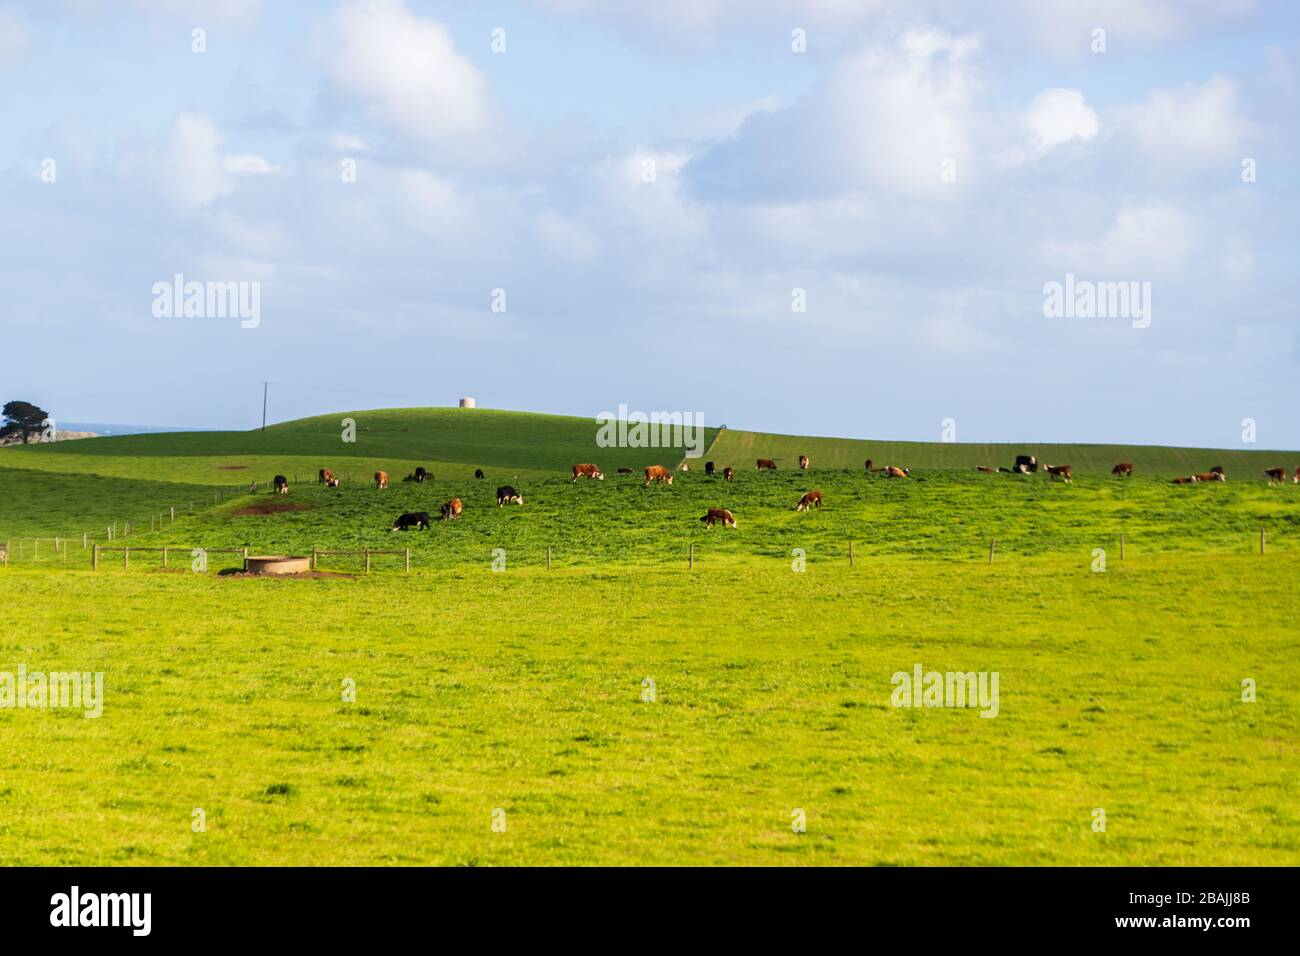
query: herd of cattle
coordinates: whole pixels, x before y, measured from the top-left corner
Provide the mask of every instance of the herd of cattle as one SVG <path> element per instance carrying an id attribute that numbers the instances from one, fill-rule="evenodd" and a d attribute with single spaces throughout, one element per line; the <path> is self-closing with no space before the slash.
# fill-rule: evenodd
<path id="1" fill-rule="evenodd" d="M 1034 474 L 1042 470 L 1050 480 L 1059 478 L 1068 483 L 1072 481 L 1070 465 L 1049 465 L 1041 463 L 1033 455 L 1018 455 L 1012 468 L 998 467 L 996 472 L 1016 474 Z M 429 529 L 431 520 L 429 512 L 402 513 L 394 522 L 390 530 Z M 1206 472 L 1172 479 L 1173 484 L 1183 485 L 1210 482 L 1227 483 L 1226 473 L 1220 465 Z M 736 519 L 732 512 L 724 508 L 709 508 L 700 520 L 710 529 L 719 522 L 725 527 L 736 527 Z M 673 473 L 662 465 L 652 465 L 644 468 L 644 485 L 673 483 Z M 604 481 L 604 473 L 593 463 L 580 463 L 572 466 L 572 479 L 575 483 L 581 478 Z M 796 511 L 820 510 L 824 504 L 821 490 L 811 490 L 804 494 L 795 506 Z M 887 478 L 910 478 L 910 470 L 893 466 L 876 467 L 870 458 L 865 463 L 866 472 L 882 474 Z M 497 488 L 498 508 L 510 504 L 523 505 L 523 497 L 512 485 Z M 461 516 L 464 506 L 462 499 L 457 496 L 439 507 L 441 520 L 450 521 Z M 331 469 L 320 468 L 317 482 L 333 489 L 340 487 L 340 481 Z M 1288 477 L 1286 468 L 1276 467 L 1263 470 L 1270 485 L 1284 483 Z M 425 467 L 419 466 L 402 481 L 422 483 L 434 477 Z M 1133 477 L 1134 465 L 1130 462 L 1120 462 L 1110 471 L 1114 477 Z M 274 494 L 288 494 L 288 478 L 277 474 L 273 481 Z M 388 489 L 389 473 L 379 470 L 373 474 L 376 489 Z M 776 460 L 760 458 L 755 461 L 757 471 L 777 470 Z M 735 468 L 725 467 L 721 473 L 725 481 L 734 481 Z M 802 471 L 810 468 L 808 455 L 799 455 L 798 466 Z M 714 462 L 707 461 L 704 469 L 707 477 L 718 473 Z M 1291 477 L 1293 483 L 1300 484 L 1300 464 Z M 633 468 L 619 467 L 618 474 L 635 474 Z M 996 470 L 989 466 L 977 466 L 977 471 L 991 473 Z M 481 469 L 475 469 L 475 479 L 483 479 L 485 475 Z M 679 466 L 684 473 L 690 470 L 689 462 Z"/>

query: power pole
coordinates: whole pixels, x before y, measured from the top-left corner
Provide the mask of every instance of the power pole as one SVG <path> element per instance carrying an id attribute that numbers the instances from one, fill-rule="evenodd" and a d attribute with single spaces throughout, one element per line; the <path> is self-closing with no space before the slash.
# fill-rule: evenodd
<path id="1" fill-rule="evenodd" d="M 263 402 L 262 429 L 264 433 L 266 426 L 267 400 L 267 390 L 270 382 L 264 382 L 264 398 Z"/>

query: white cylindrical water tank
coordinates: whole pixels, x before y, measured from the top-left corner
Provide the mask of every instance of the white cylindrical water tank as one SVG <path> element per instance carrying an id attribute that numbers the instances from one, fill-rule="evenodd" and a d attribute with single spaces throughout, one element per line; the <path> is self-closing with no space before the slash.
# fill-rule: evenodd
<path id="1" fill-rule="evenodd" d="M 471 397 L 464 397 L 459 400 L 459 407 L 464 408 L 475 408 L 475 399 Z"/>

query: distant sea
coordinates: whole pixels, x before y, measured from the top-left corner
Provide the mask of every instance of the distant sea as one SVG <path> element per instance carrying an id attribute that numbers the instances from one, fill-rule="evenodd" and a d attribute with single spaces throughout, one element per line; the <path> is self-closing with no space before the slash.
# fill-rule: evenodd
<path id="1" fill-rule="evenodd" d="M 56 420 L 56 426 L 61 431 L 81 431 L 92 432 L 101 436 L 115 436 L 135 434 L 216 430 L 210 429 L 181 426 L 165 426 L 76 422 Z"/>

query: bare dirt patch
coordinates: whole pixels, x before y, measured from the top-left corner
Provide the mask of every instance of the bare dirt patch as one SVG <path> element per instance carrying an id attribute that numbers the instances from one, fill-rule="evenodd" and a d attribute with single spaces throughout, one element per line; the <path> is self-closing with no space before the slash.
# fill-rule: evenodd
<path id="1" fill-rule="evenodd" d="M 230 471 L 247 469 L 250 466 L 242 464 L 231 464 L 229 465 L 222 465 L 216 466 L 218 470 L 226 470 Z"/>
<path id="2" fill-rule="evenodd" d="M 313 571 L 291 574 L 266 574 L 254 572 L 247 572 L 237 568 L 221 570 L 218 575 L 221 578 L 253 578 L 273 580 L 331 578 L 340 578 L 349 579 L 357 577 L 356 574 L 340 572 L 320 571 Z"/>
<path id="3" fill-rule="evenodd" d="M 312 510 L 312 505 L 302 502 L 290 502 L 274 500 L 256 502 L 242 507 L 232 512 L 231 516 L 263 516 L 276 513 Z"/>

